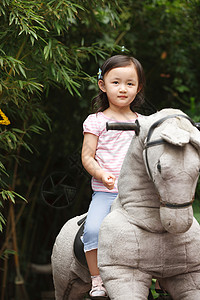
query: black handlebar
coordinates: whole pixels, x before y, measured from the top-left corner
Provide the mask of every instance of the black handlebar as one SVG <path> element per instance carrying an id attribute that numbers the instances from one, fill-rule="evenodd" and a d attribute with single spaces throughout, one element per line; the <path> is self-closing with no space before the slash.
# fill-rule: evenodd
<path id="1" fill-rule="evenodd" d="M 138 120 L 136 120 L 135 123 L 121 122 L 106 122 L 106 130 L 116 130 L 129 131 L 134 130 L 136 135 L 139 135 L 140 130 L 140 126 Z M 196 128 L 200 131 L 200 122 L 196 123 L 195 124 Z"/>
<path id="2" fill-rule="evenodd" d="M 112 122 L 108 123 L 107 121 L 106 125 L 106 129 L 109 130 L 116 130 L 129 131 L 134 130 L 137 136 L 138 134 L 139 136 L 140 126 L 138 120 L 136 120 L 135 123 L 121 122 Z"/>

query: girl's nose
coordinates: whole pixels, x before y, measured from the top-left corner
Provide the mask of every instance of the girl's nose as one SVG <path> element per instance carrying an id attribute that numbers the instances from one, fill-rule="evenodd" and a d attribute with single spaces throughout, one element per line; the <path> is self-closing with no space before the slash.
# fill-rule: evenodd
<path id="1" fill-rule="evenodd" d="M 120 87 L 120 92 L 126 92 L 127 91 L 126 86 L 127 85 L 121 84 Z"/>

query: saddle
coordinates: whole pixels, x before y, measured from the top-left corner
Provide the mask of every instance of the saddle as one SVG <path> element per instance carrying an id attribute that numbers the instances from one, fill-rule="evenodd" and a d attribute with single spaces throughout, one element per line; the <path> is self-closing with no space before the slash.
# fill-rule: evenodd
<path id="1" fill-rule="evenodd" d="M 74 254 L 76 258 L 79 262 L 79 263 L 88 268 L 88 267 L 84 251 L 84 247 L 83 243 L 81 239 L 81 237 L 83 234 L 84 226 L 86 218 L 86 215 L 84 218 L 80 219 L 77 223 L 78 226 L 80 227 L 78 231 L 74 240 L 73 251 L 74 249 Z"/>

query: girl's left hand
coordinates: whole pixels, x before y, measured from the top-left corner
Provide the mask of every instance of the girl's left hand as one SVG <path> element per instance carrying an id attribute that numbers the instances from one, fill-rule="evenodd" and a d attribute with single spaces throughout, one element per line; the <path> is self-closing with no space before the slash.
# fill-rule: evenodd
<path id="1" fill-rule="evenodd" d="M 114 186 L 116 178 L 115 176 L 109 173 L 105 173 L 103 177 L 102 175 L 102 181 L 105 186 L 110 190 L 114 188 Z"/>

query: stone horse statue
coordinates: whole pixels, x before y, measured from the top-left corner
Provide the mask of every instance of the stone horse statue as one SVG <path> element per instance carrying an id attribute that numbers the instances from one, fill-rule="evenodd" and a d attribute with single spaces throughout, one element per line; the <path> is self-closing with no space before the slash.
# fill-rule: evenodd
<path id="1" fill-rule="evenodd" d="M 111 213 L 105 218 L 102 224 L 99 237 L 98 260 L 101 275 L 111 300 L 147 300 L 152 278 L 157 278 L 164 289 L 168 291 L 174 300 L 200 300 L 200 226 L 193 216 L 192 203 L 194 199 L 195 191 L 200 169 L 200 133 L 191 119 L 179 110 L 165 109 L 150 116 L 143 118 L 137 126 L 136 134 L 133 138 L 121 169 L 119 181 L 119 194 L 113 204 Z M 74 240 L 80 228 L 81 219 L 85 216 L 79 216 L 68 221 L 63 227 L 58 235 L 53 248 L 52 259 L 52 265 L 56 299 L 78 300 L 83 298 L 84 293 L 90 289 L 90 277 L 87 267 L 77 259 L 74 253 Z"/>

